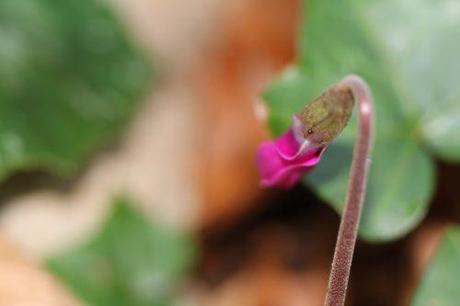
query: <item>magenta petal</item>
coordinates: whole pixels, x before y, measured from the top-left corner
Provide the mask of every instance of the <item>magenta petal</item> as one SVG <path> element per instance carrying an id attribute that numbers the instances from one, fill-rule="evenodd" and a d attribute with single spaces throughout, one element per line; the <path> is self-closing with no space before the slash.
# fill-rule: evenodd
<path id="1" fill-rule="evenodd" d="M 292 129 L 274 141 L 262 143 L 257 153 L 257 160 L 259 169 L 261 176 L 261 186 L 266 187 L 274 187 L 286 189 L 290 188 L 300 181 L 304 174 L 313 169 L 319 163 L 324 148 L 316 148 L 302 152 L 301 146 L 294 136 Z"/>
<path id="2" fill-rule="evenodd" d="M 299 153 L 300 145 L 296 138 L 295 139 L 294 133 L 292 129 L 289 129 L 288 132 L 283 135 L 274 141 L 274 144 L 279 153 L 282 157 L 283 159 L 292 160 L 298 157 Z"/>

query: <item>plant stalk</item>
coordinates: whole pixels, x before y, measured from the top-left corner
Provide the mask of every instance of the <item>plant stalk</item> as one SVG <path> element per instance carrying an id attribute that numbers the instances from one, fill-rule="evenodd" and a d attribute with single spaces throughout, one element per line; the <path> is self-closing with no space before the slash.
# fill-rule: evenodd
<path id="1" fill-rule="evenodd" d="M 338 86 L 343 86 L 350 90 L 358 107 L 359 113 L 358 115 L 359 119 L 358 136 L 354 147 L 353 156 L 349 178 L 349 182 L 345 205 L 339 229 L 326 297 L 325 302 L 325 306 L 344 306 L 346 295 L 353 255 L 357 237 L 360 219 L 365 193 L 370 162 L 370 157 L 373 138 L 374 121 L 373 106 L 373 100 L 371 92 L 365 81 L 359 77 L 354 75 L 350 75 L 340 82 Z"/>

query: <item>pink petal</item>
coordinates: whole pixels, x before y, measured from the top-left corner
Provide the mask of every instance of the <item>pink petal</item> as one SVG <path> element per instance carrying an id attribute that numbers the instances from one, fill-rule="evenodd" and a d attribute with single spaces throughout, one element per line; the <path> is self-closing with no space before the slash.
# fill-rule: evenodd
<path id="1" fill-rule="evenodd" d="M 276 187 L 286 189 L 291 188 L 301 180 L 304 174 L 308 173 L 319 163 L 322 154 L 325 148 L 317 148 L 305 150 L 295 137 L 291 128 L 290 130 L 275 141 L 267 142 L 260 145 L 257 154 L 257 161 L 261 177 L 261 186 L 266 187 Z"/>

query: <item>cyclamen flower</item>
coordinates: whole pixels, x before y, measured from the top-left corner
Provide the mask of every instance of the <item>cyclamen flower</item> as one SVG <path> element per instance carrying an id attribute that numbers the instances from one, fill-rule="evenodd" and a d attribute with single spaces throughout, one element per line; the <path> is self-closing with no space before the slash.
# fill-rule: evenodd
<path id="1" fill-rule="evenodd" d="M 260 183 L 262 187 L 273 187 L 285 189 L 291 188 L 301 180 L 304 175 L 312 170 L 320 161 L 323 153 L 329 144 L 343 129 L 347 124 L 353 108 L 353 96 L 348 88 L 336 85 L 330 88 L 323 94 L 307 105 L 302 112 L 293 116 L 293 122 L 291 128 L 284 134 L 276 140 L 262 143 L 257 151 L 257 162 L 261 178 Z"/>
<path id="2" fill-rule="evenodd" d="M 276 187 L 286 189 L 292 188 L 301 178 L 318 164 L 326 147 L 308 147 L 308 140 L 299 139 L 294 135 L 298 134 L 293 125 L 284 135 L 274 141 L 266 142 L 261 144 L 257 153 L 257 160 L 261 177 L 260 183 L 262 187 Z"/>
<path id="3" fill-rule="evenodd" d="M 349 75 L 338 84 L 329 88 L 326 92 L 306 106 L 302 112 L 294 115 L 292 127 L 283 135 L 275 141 L 263 143 L 258 150 L 257 157 L 261 175 L 261 185 L 265 187 L 272 187 L 289 188 L 296 184 L 305 173 L 309 171 L 319 163 L 322 154 L 330 142 L 341 132 L 348 122 L 353 108 L 354 100 L 358 103 L 359 128 L 353 152 L 353 157 L 350 172 L 348 189 L 337 239 L 324 306 L 344 306 L 351 266 L 365 194 L 370 163 L 370 157 L 373 139 L 374 119 L 372 94 L 366 82 L 357 75 Z"/>

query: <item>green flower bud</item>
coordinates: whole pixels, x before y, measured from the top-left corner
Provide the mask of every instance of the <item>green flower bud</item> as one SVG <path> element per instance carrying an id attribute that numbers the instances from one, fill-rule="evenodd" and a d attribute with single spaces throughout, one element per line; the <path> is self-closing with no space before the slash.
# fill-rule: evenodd
<path id="1" fill-rule="evenodd" d="M 354 99 L 351 90 L 347 87 L 339 84 L 331 87 L 318 97 L 308 104 L 305 107 L 301 112 L 296 114 L 295 116 L 301 124 L 300 131 L 303 135 L 304 139 L 308 140 L 313 146 L 323 146 L 327 145 L 335 139 L 347 125 L 353 109 Z"/>

